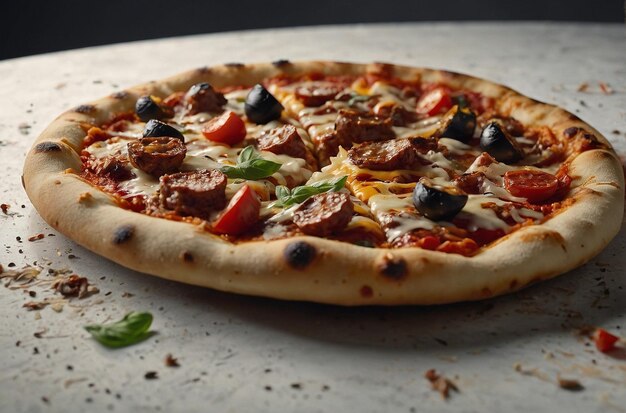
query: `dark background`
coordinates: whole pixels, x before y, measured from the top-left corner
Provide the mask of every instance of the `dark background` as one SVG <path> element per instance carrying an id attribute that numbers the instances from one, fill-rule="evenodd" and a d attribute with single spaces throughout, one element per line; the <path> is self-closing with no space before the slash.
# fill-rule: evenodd
<path id="1" fill-rule="evenodd" d="M 55 1 L 3 0 L 0 10 L 0 59 L 74 48 L 137 40 L 193 34 L 249 29 L 311 25 L 371 22 L 443 21 L 458 20 L 542 20 L 565 21 L 624 22 L 624 0 L 362 0 L 343 1 L 337 0 L 292 0 L 288 1 L 266 0 L 230 0 L 208 1 L 167 0 L 79 0 Z"/>

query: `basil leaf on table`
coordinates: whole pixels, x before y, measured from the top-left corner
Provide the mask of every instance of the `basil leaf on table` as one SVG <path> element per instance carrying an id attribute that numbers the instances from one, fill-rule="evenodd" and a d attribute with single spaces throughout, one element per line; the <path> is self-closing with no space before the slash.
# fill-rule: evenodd
<path id="1" fill-rule="evenodd" d="M 259 154 L 255 151 L 253 146 L 247 146 L 239 154 L 236 166 L 223 166 L 220 170 L 230 178 L 256 180 L 269 177 L 280 169 L 282 165 L 279 163 L 274 162 L 261 158 Z"/>
<path id="2" fill-rule="evenodd" d="M 121 320 L 108 324 L 98 324 L 88 325 L 84 327 L 98 342 L 105 346 L 113 348 L 118 348 L 132 345 L 144 340 L 153 334 L 148 331 L 152 323 L 153 319 L 152 314 L 145 312 L 130 312 L 124 316 Z"/>
<path id="3" fill-rule="evenodd" d="M 347 176 L 332 179 L 332 180 L 316 182 L 310 185 L 296 187 L 291 190 L 284 186 L 280 186 L 276 187 L 276 194 L 277 200 L 271 205 L 285 208 L 303 202 L 310 197 L 319 194 L 327 192 L 337 192 L 343 188 L 347 179 Z"/>

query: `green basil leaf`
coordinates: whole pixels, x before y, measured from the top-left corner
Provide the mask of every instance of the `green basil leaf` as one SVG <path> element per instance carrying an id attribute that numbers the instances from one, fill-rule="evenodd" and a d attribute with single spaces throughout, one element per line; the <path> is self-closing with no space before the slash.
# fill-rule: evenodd
<path id="1" fill-rule="evenodd" d="M 252 145 L 248 145 L 250 146 L 245 147 L 240 153 L 238 157 L 238 164 L 244 163 L 251 160 L 256 159 L 260 157 L 258 153 L 257 153 Z"/>
<path id="2" fill-rule="evenodd" d="M 123 319 L 113 323 L 101 325 L 97 324 L 84 326 L 85 330 L 89 332 L 96 340 L 107 347 L 118 348 L 135 344 L 146 339 L 153 334 L 148 331 L 152 323 L 153 317 L 150 313 L 144 312 L 132 312 L 125 315 Z"/>
<path id="3" fill-rule="evenodd" d="M 263 179 L 270 176 L 279 170 L 282 165 L 278 163 L 259 158 L 257 158 L 241 163 L 234 167 L 230 166 L 224 166 L 220 170 L 230 178 L 235 178 L 253 180 Z"/>
<path id="4" fill-rule="evenodd" d="M 326 181 L 320 181 L 307 186 L 298 186 L 290 191 L 285 187 L 277 187 L 276 190 L 277 201 L 272 204 L 272 206 L 281 207 L 285 208 L 303 202 L 310 197 L 322 193 L 331 191 L 336 192 L 343 188 L 347 179 L 347 175 L 342 177 Z"/>

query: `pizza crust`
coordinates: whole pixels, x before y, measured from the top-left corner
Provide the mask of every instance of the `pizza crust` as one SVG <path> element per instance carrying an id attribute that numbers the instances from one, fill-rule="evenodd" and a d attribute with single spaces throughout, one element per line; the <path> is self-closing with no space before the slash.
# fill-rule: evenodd
<path id="1" fill-rule="evenodd" d="M 228 65 L 198 69 L 157 82 L 151 82 L 77 108 L 60 116 L 36 140 L 25 161 L 23 180 L 28 196 L 45 221 L 62 233 L 94 252 L 131 269 L 168 279 L 224 291 L 292 300 L 301 300 L 342 305 L 378 305 L 433 304 L 482 299 L 518 290 L 532 283 L 550 278 L 580 266 L 600 252 L 621 228 L 624 205 L 624 179 L 621 164 L 612 150 L 590 150 L 579 155 L 571 163 L 573 204 L 543 224 L 525 227 L 507 235 L 471 257 L 412 248 L 390 249 L 368 248 L 326 239 L 305 236 L 288 239 L 232 244 L 191 224 L 152 217 L 120 208 L 113 199 L 77 176 L 81 163 L 78 153 L 89 126 L 107 121 L 112 113 L 132 110 L 138 97 L 147 93 L 163 97 L 202 81 L 208 81 L 218 88 L 232 84 L 252 85 L 269 75 L 317 72 L 328 74 L 357 74 L 382 68 L 401 78 L 439 81 L 475 90 L 497 99 L 500 110 L 524 122 L 551 127 L 560 137 L 567 128 L 578 127 L 592 133 L 610 149 L 609 142 L 594 129 L 563 109 L 535 101 L 505 87 L 483 80 L 445 71 L 376 64 L 366 65 L 329 62 L 298 62 L 300 63 Z"/>

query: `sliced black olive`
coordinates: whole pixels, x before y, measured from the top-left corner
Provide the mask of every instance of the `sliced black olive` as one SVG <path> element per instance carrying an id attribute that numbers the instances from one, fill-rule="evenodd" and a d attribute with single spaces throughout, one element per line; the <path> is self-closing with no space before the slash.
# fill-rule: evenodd
<path id="1" fill-rule="evenodd" d="M 413 202 L 418 212 L 427 218 L 435 221 L 444 220 L 449 220 L 459 213 L 467 203 L 468 196 L 458 189 L 453 187 L 447 188 L 436 186 L 428 178 L 422 178 L 416 185 L 413 192 Z"/>
<path id="2" fill-rule="evenodd" d="M 518 161 L 523 158 L 523 151 L 519 146 L 515 140 L 510 134 L 503 129 L 498 122 L 492 121 L 485 126 L 481 134 L 480 141 L 480 147 L 499 162 L 508 163 L 513 163 Z"/>
<path id="3" fill-rule="evenodd" d="M 141 96 L 137 101 L 135 107 L 135 111 L 138 117 L 144 122 L 146 122 L 152 119 L 159 119 L 163 117 L 163 112 L 159 105 L 157 104 L 151 96 L 147 95 L 145 96 Z"/>
<path id="4" fill-rule="evenodd" d="M 444 137 L 454 139 L 463 142 L 468 142 L 473 136 L 476 125 L 476 115 L 467 107 L 461 107 L 458 105 L 454 105 L 444 116 L 443 126 L 438 130 L 437 135 L 439 137 Z"/>
<path id="5" fill-rule="evenodd" d="M 147 122 L 144 128 L 143 133 L 143 137 L 171 137 L 179 139 L 183 142 L 185 142 L 185 137 L 180 131 L 173 127 L 165 123 L 158 120 L 152 119 Z"/>
<path id="6" fill-rule="evenodd" d="M 280 118 L 282 111 L 284 108 L 272 94 L 264 88 L 261 84 L 256 84 L 247 95 L 245 103 L 245 113 L 249 120 L 258 124 L 265 124 L 273 120 Z"/>

